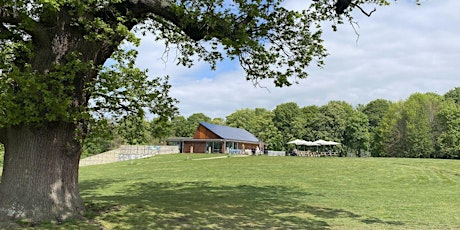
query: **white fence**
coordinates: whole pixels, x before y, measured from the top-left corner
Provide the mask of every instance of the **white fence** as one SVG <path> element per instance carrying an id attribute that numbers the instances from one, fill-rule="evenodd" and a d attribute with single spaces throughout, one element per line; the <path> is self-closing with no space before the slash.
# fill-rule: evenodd
<path id="1" fill-rule="evenodd" d="M 269 150 L 268 152 L 268 156 L 284 156 L 286 155 L 285 151 L 273 151 Z"/>
<path id="2" fill-rule="evenodd" d="M 179 149 L 178 146 L 157 146 L 137 145 L 131 146 L 133 145 L 122 145 L 120 148 L 103 153 L 85 158 L 80 160 L 80 166 L 94 165 L 101 164 L 105 164 L 119 161 L 123 161 L 143 158 L 150 157 L 160 154 L 168 154 L 179 153 Z"/>

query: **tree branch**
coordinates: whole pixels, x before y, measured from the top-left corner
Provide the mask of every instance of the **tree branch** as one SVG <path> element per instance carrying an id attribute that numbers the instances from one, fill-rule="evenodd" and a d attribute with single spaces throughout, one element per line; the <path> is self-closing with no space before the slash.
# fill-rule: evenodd
<path id="1" fill-rule="evenodd" d="M 129 0 L 132 6 L 130 10 L 133 14 L 134 18 L 147 18 L 153 16 L 157 19 L 165 20 L 165 22 L 171 23 L 179 28 L 191 39 L 197 41 L 201 40 L 207 36 L 210 36 L 218 38 L 227 37 L 227 38 L 232 36 L 233 32 L 241 28 L 241 26 L 246 26 L 255 18 L 249 15 L 240 18 L 240 22 L 230 24 L 225 20 L 216 16 L 213 20 L 212 25 L 209 25 L 189 15 L 185 9 L 166 0 Z"/>
<path id="2" fill-rule="evenodd" d="M 12 32 L 10 28 L 5 26 L 4 23 L 9 24 L 15 26 L 19 26 L 26 23 L 29 25 L 21 27 L 21 30 L 27 33 L 33 37 L 37 37 L 38 36 L 43 37 L 43 34 L 46 34 L 46 32 L 41 24 L 31 18 L 27 14 L 18 11 L 11 7 L 0 7 L 0 31 L 2 32 L 1 39 L 6 37 L 12 39 L 21 40 L 23 37 L 17 33 Z"/>
<path id="3" fill-rule="evenodd" d="M 372 16 L 370 15 L 376 11 L 376 8 L 375 8 L 370 12 L 368 13 L 358 5 L 354 3 L 351 3 L 351 5 L 356 7 L 360 9 L 362 13 L 369 17 Z"/>
<path id="4" fill-rule="evenodd" d="M 166 0 L 130 0 L 131 6 L 130 10 L 133 14 L 133 18 L 139 18 L 146 19 L 152 14 L 167 20 L 168 21 L 182 29 L 188 36 L 194 40 L 199 40 L 203 39 L 205 35 L 201 30 L 197 24 L 193 23 L 184 23 L 183 19 L 186 14 L 185 10 L 173 4 Z"/>

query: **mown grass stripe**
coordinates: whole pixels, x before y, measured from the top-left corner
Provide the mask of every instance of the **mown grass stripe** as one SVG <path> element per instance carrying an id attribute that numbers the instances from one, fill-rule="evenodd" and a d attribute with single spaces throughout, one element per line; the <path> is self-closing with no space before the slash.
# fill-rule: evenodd
<path id="1" fill-rule="evenodd" d="M 100 166 L 90 166 L 81 168 L 81 194 L 89 205 L 88 221 L 63 224 L 63 229 L 225 229 L 428 229 L 458 229 L 460 212 L 460 161 L 416 159 L 372 158 L 322 158 L 254 156 L 241 158 L 227 157 L 210 160 L 190 160 L 217 156 L 206 154 L 177 154 Z M 54 229 L 45 225 L 42 229 Z"/>

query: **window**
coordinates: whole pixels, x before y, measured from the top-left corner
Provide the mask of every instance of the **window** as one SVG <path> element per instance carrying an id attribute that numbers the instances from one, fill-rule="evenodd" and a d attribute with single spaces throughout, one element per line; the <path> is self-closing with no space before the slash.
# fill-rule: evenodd
<path id="1" fill-rule="evenodd" d="M 212 153 L 222 153 L 222 141 L 217 141 L 213 142 L 206 142 L 206 152 L 212 151 L 210 152 Z"/>

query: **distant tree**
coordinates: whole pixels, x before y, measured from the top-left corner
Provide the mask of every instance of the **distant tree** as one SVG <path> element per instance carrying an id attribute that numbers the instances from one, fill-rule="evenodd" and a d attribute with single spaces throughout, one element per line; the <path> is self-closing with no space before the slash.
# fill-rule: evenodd
<path id="1" fill-rule="evenodd" d="M 174 136 L 173 135 L 172 122 L 168 119 L 167 119 L 160 117 L 155 117 L 150 121 L 148 130 L 152 138 L 157 140 L 159 142 L 168 137 Z"/>
<path id="2" fill-rule="evenodd" d="M 429 157 L 433 156 L 435 149 L 436 141 L 441 132 L 440 124 L 437 120 L 438 114 L 443 103 L 443 98 L 437 94 L 431 93 L 422 94 L 420 93 L 414 93 L 405 101 L 391 105 L 389 110 L 380 123 L 377 129 L 375 147 L 375 156 L 410 157 Z"/>
<path id="3" fill-rule="evenodd" d="M 318 139 L 325 139 L 342 142 L 345 131 L 348 123 L 348 119 L 353 112 L 353 107 L 346 102 L 342 101 L 332 101 L 327 104 L 320 107 L 318 116 L 315 124 L 318 131 L 317 136 Z"/>
<path id="4" fill-rule="evenodd" d="M 178 115 L 180 116 L 176 116 L 171 119 L 172 132 L 172 136 L 177 137 L 190 137 L 189 134 L 190 134 L 189 131 L 187 124 L 187 120 L 184 116 Z"/>
<path id="5" fill-rule="evenodd" d="M 273 121 L 274 116 L 274 112 L 261 108 L 257 108 L 254 110 L 255 114 L 255 124 L 253 127 L 252 131 L 259 139 L 267 144 L 268 148 L 272 150 L 282 150 L 285 145 L 284 140 L 281 133 L 276 127 Z"/>
<path id="6" fill-rule="evenodd" d="M 369 123 L 369 127 L 372 129 L 378 126 L 383 117 L 388 111 L 391 104 L 391 101 L 386 100 L 382 99 L 377 99 L 370 102 L 366 105 L 363 107 L 362 112 L 368 117 Z"/>
<path id="7" fill-rule="evenodd" d="M 294 138 L 298 138 L 296 130 L 294 128 L 296 121 L 298 121 L 298 117 L 300 116 L 300 109 L 295 102 L 291 102 L 285 103 L 275 106 L 277 107 L 273 110 L 274 115 L 273 120 L 274 125 L 277 129 L 283 136 L 281 141 L 282 141 L 286 147 L 288 142 Z"/>
<path id="8" fill-rule="evenodd" d="M 347 124 L 344 132 L 343 139 L 343 144 L 351 150 L 357 154 L 357 156 L 362 156 L 363 151 L 368 151 L 370 147 L 369 122 L 368 118 L 365 114 L 360 111 L 353 111 L 348 118 Z"/>
<path id="9" fill-rule="evenodd" d="M 222 118 L 213 118 L 210 122 L 210 123 L 220 125 L 225 125 L 225 120 Z"/>
<path id="10" fill-rule="evenodd" d="M 255 125 L 256 121 L 256 114 L 254 109 L 250 109 L 246 108 L 247 109 L 240 109 L 234 112 L 226 117 L 226 125 L 233 127 L 240 128 L 244 129 L 250 132 L 253 130 L 253 126 Z"/>
<path id="11" fill-rule="evenodd" d="M 318 122 L 319 111 L 319 107 L 314 105 L 310 106 L 308 106 L 301 108 L 301 117 L 303 120 L 303 126 L 299 132 L 299 133 L 303 134 L 300 137 L 305 140 L 311 141 L 315 141 L 319 135 L 318 134 L 316 127 L 317 127 L 315 123 Z"/>
<path id="12" fill-rule="evenodd" d="M 382 99 L 377 99 L 370 102 L 366 105 L 362 107 L 361 111 L 367 116 L 369 123 L 370 146 L 370 148 L 372 153 L 372 148 L 376 145 L 377 139 L 376 129 L 379 125 L 385 115 L 389 110 L 389 108 L 392 102 Z"/>
<path id="13" fill-rule="evenodd" d="M 436 141 L 436 150 L 433 155 L 434 157 L 439 158 L 445 158 L 460 159 L 460 106 L 453 101 L 445 101 L 442 105 L 438 114 L 437 115 L 437 120 L 439 124 L 440 133 Z"/>
<path id="14" fill-rule="evenodd" d="M 447 92 L 444 96 L 446 99 L 450 99 L 454 101 L 457 105 L 460 105 L 460 87 L 457 87 Z"/>
<path id="15" fill-rule="evenodd" d="M 97 154 L 116 148 L 120 145 L 124 143 L 124 142 L 120 136 L 117 131 L 116 124 L 112 121 L 108 119 L 105 119 L 93 124 L 88 128 L 91 130 L 86 138 L 83 146 L 83 150 L 82 157 L 86 157 Z"/>
<path id="16" fill-rule="evenodd" d="M 268 144 L 269 148 L 273 150 L 281 150 L 285 144 L 282 144 L 282 135 L 278 131 L 273 122 L 273 112 L 263 108 L 257 108 L 255 109 L 242 109 L 238 110 L 231 114 L 227 116 L 226 121 L 226 125 L 230 126 L 244 129 L 253 134 L 260 140 Z"/>
<path id="17" fill-rule="evenodd" d="M 371 156 L 387 157 L 403 157 L 405 149 L 406 143 L 406 128 L 402 118 L 403 116 L 403 102 L 399 101 L 391 104 L 387 113 L 383 117 L 379 124 L 375 130 L 374 145 L 372 149 Z"/>
<path id="18" fill-rule="evenodd" d="M 202 113 L 195 113 L 191 115 L 190 115 L 187 119 L 185 128 L 187 136 L 185 137 L 193 137 L 194 134 L 200 122 L 210 122 L 211 120 L 211 118 Z"/>
<path id="19" fill-rule="evenodd" d="M 407 144 L 404 155 L 407 157 L 430 157 L 434 152 L 435 142 L 436 138 L 435 133 L 435 119 L 440 108 L 442 97 L 433 93 L 422 94 L 416 93 L 410 96 L 404 104 L 403 111 L 403 118 L 406 128 L 406 142 Z"/>
<path id="20" fill-rule="evenodd" d="M 147 144 L 150 138 L 149 127 L 149 123 L 145 120 L 143 116 L 131 115 L 121 120 L 117 127 L 118 134 L 122 137 L 126 144 L 132 145 L 136 145 Z"/>

